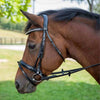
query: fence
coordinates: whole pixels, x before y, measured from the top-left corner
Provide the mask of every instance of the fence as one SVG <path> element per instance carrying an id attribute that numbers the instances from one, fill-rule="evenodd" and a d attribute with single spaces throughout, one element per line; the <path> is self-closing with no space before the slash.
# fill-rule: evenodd
<path id="1" fill-rule="evenodd" d="M 24 38 L 10 38 L 0 37 L 0 45 L 21 45 L 26 43 L 26 39 Z"/>

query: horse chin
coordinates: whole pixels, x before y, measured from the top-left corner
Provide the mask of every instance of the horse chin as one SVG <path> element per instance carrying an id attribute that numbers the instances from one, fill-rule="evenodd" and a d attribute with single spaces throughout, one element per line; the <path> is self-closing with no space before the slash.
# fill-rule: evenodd
<path id="1" fill-rule="evenodd" d="M 35 92 L 36 90 L 36 86 L 35 86 L 31 84 L 28 85 L 28 86 L 21 89 L 18 89 L 17 91 L 22 94 Z"/>

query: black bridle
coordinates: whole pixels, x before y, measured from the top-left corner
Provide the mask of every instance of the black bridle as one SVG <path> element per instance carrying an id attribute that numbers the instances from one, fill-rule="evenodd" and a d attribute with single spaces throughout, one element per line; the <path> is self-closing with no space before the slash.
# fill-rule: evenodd
<path id="1" fill-rule="evenodd" d="M 27 64 L 23 61 L 22 60 L 18 62 L 19 67 L 21 70 L 23 74 L 26 78 L 31 84 L 35 85 L 40 82 L 44 80 L 49 80 L 49 79 L 63 76 L 68 75 L 70 76 L 71 74 L 85 69 L 96 66 L 100 65 L 100 62 L 99 64 L 91 65 L 93 66 L 88 66 L 83 68 L 79 68 L 65 71 L 62 69 L 62 71 L 58 72 L 51 73 L 51 75 L 49 76 L 44 75 L 41 70 L 41 64 L 44 53 L 44 51 L 46 36 L 47 36 L 53 46 L 64 62 L 64 58 L 59 50 L 56 46 L 48 33 L 48 27 L 47 29 L 48 23 L 48 19 L 47 15 L 42 15 L 42 16 L 44 20 L 43 28 L 38 28 L 32 29 L 26 32 L 26 35 L 30 34 L 32 32 L 39 31 L 43 31 L 43 34 L 41 43 L 40 48 L 37 59 L 36 60 L 35 65 L 33 66 L 31 66 Z M 27 69 L 35 73 L 33 74 L 32 78 L 29 78 L 25 71 L 23 70 L 22 66 Z M 40 78 L 39 80 L 34 77 L 38 75 Z"/>

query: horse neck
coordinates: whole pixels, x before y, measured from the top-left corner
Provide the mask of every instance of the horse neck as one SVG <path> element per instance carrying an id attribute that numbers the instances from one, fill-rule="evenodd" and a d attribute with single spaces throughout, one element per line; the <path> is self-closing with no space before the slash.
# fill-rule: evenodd
<path id="1" fill-rule="evenodd" d="M 71 22 L 66 23 L 68 24 L 63 23 L 59 26 L 63 26 L 63 28 L 57 28 L 59 32 L 57 33 L 61 33 L 66 41 L 66 51 L 68 51 L 67 54 L 69 57 L 74 59 L 80 63 L 83 67 L 95 64 L 100 63 L 100 53 L 99 55 L 100 51 L 100 31 L 97 31 L 85 24 L 81 23 L 79 23 L 71 21 Z M 98 67 L 87 69 L 87 70 L 97 81 L 100 85 L 100 66 Z"/>
<path id="2" fill-rule="evenodd" d="M 69 23 L 69 27 L 67 27 L 66 37 L 66 41 L 68 48 L 69 53 L 71 57 L 77 60 L 81 65 L 86 66 L 93 64 L 100 63 L 100 56 L 98 55 L 100 51 L 100 36 L 98 32 L 96 35 L 96 31 L 90 27 L 87 26 L 87 25 L 76 23 Z"/>

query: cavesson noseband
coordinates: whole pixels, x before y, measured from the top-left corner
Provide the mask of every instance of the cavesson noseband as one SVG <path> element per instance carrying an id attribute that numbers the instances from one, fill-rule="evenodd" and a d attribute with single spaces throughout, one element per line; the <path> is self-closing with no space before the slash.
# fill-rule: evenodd
<path id="1" fill-rule="evenodd" d="M 30 34 L 32 32 L 39 31 L 43 31 L 42 41 L 41 42 L 40 49 L 38 55 L 38 56 L 34 65 L 35 66 L 31 66 L 25 63 L 23 60 L 19 61 L 18 62 L 19 67 L 21 70 L 23 74 L 30 83 L 34 85 L 37 85 L 37 83 L 42 81 L 45 80 L 49 80 L 49 79 L 63 76 L 68 75 L 70 76 L 71 74 L 85 69 L 96 66 L 100 65 L 100 64 L 96 64 L 91 66 L 86 66 L 88 67 L 74 69 L 65 71 L 62 69 L 62 71 L 58 72 L 51 73 L 51 75 L 49 76 L 44 75 L 41 70 L 41 64 L 44 53 L 44 51 L 46 36 L 47 36 L 53 46 L 57 52 L 63 60 L 64 62 L 64 58 L 59 50 L 56 46 L 48 33 L 48 27 L 47 29 L 48 23 L 48 19 L 47 15 L 45 15 L 43 14 L 42 16 L 44 20 L 43 28 L 39 28 L 31 29 L 30 30 L 26 32 L 26 35 Z M 35 73 L 32 75 L 32 78 L 29 78 L 25 71 L 24 71 L 22 67 L 23 67 Z M 38 75 L 40 78 L 39 80 L 38 80 L 34 77 Z"/>

